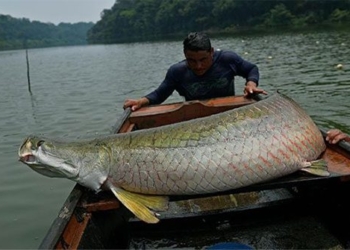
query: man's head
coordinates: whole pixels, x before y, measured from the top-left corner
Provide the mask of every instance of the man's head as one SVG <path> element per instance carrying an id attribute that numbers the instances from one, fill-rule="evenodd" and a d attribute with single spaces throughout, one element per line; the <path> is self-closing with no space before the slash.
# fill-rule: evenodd
<path id="1" fill-rule="evenodd" d="M 197 51 L 206 51 L 210 52 L 211 48 L 211 43 L 209 38 L 207 34 L 200 32 L 192 32 L 187 35 L 188 36 L 184 39 L 183 44 L 184 52 L 186 52 L 186 50 Z"/>
<path id="2" fill-rule="evenodd" d="M 213 55 L 214 51 L 212 47 L 211 48 L 211 43 L 209 38 L 206 33 L 197 32 L 193 32 L 188 34 L 188 36 L 184 39 L 183 44 L 184 53 L 186 58 L 188 67 L 197 75 L 203 75 L 211 66 L 213 62 Z"/>

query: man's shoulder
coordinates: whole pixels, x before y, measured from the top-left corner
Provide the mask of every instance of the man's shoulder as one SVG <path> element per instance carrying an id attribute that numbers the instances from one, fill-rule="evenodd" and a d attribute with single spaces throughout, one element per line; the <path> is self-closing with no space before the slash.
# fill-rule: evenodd
<path id="1" fill-rule="evenodd" d="M 179 71 L 183 71 L 187 69 L 187 65 L 185 60 L 183 60 L 181 61 L 170 66 L 170 67 L 168 71 L 174 71 L 178 72 Z"/>
<path id="2" fill-rule="evenodd" d="M 240 58 L 238 54 L 233 51 L 229 50 L 218 50 L 214 52 L 214 60 L 219 63 L 230 64 L 234 64 L 240 61 Z"/>
<path id="3" fill-rule="evenodd" d="M 214 55 L 219 56 L 217 57 L 230 58 L 236 57 L 238 56 L 237 53 L 236 53 L 233 51 L 229 50 L 225 50 L 217 49 L 216 51 L 215 49 Z"/>

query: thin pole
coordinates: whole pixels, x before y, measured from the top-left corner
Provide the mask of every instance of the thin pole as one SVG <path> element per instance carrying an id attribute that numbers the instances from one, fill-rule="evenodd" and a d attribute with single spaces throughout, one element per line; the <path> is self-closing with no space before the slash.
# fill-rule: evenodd
<path id="1" fill-rule="evenodd" d="M 32 94 L 31 89 L 30 77 L 29 68 L 29 63 L 28 54 L 28 50 L 26 50 L 26 56 L 27 70 L 28 87 L 29 92 Z"/>

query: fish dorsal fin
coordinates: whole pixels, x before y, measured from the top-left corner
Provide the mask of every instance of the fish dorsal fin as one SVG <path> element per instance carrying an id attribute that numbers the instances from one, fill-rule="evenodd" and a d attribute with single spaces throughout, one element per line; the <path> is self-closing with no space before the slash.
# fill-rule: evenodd
<path id="1" fill-rule="evenodd" d="M 317 176 L 322 176 L 326 177 L 330 175 L 330 173 L 328 170 L 326 161 L 322 159 L 318 160 L 317 160 L 309 162 L 305 162 L 305 167 L 301 169 L 301 170 Z"/>
<path id="2" fill-rule="evenodd" d="M 154 212 L 149 209 L 157 211 L 165 211 L 168 207 L 168 197 L 164 196 L 156 196 L 133 193 L 113 186 L 112 185 L 111 190 L 113 193 L 120 201 L 126 207 L 137 217 L 141 220 L 150 223 L 155 223 L 159 222 L 159 220 Z"/>

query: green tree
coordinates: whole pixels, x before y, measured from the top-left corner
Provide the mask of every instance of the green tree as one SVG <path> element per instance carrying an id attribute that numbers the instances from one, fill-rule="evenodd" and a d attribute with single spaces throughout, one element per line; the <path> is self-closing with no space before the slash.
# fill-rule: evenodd
<path id="1" fill-rule="evenodd" d="M 264 22 L 264 25 L 269 27 L 284 26 L 289 26 L 292 24 L 293 20 L 295 17 L 286 7 L 284 4 L 278 4 L 266 14 Z"/>
<path id="2" fill-rule="evenodd" d="M 350 19 L 350 11 L 348 10 L 341 10 L 337 8 L 331 13 L 328 20 L 332 23 L 336 23 L 338 24 L 345 23 L 349 23 Z"/>
<path id="3" fill-rule="evenodd" d="M 14 18 L 8 15 L 0 15 L 0 50 L 9 49 L 17 49 L 30 48 L 54 46 L 87 44 L 86 36 L 88 30 L 95 24 L 91 23 L 84 23 L 68 24 L 60 23 L 58 26 L 51 23 L 44 23 L 36 21 L 31 21 L 25 18 Z"/>

